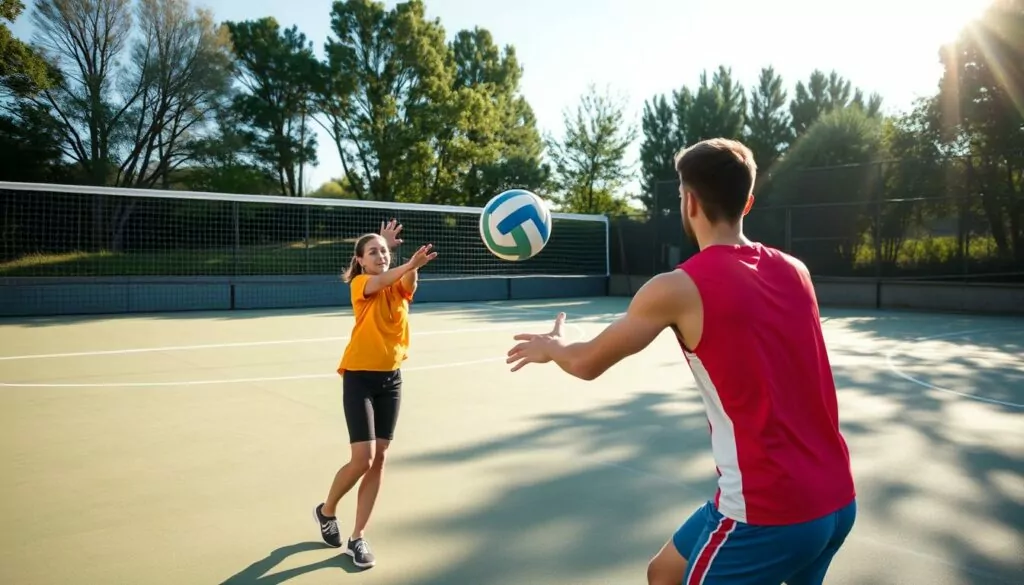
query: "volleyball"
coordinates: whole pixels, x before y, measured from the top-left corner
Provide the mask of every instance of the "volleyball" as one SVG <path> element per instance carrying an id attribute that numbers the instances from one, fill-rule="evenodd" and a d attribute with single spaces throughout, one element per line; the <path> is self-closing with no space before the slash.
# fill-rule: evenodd
<path id="1" fill-rule="evenodd" d="M 481 237 L 488 250 L 497 257 L 509 261 L 522 261 L 537 255 L 547 244 L 551 233 L 552 221 L 550 212 L 540 197 L 529 191 L 520 189 L 513 189 L 498 194 L 487 203 L 482 212 L 479 225 Z"/>

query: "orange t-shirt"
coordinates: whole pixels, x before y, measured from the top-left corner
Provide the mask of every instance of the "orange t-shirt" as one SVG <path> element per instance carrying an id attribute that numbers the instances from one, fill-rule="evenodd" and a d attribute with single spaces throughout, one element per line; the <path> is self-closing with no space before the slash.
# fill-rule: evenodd
<path id="1" fill-rule="evenodd" d="M 354 277 L 350 283 L 350 292 L 355 321 L 350 339 L 339 364 L 338 373 L 343 374 L 345 370 L 382 371 L 393 371 L 398 369 L 406 358 L 409 342 L 408 309 L 413 295 L 404 288 L 400 280 L 368 297 L 364 297 L 364 289 L 371 275 L 361 274 Z"/>

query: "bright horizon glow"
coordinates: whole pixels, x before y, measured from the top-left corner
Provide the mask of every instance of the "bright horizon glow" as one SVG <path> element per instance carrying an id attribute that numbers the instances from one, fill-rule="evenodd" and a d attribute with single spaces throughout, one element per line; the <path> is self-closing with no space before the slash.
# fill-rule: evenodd
<path id="1" fill-rule="evenodd" d="M 790 100 L 797 81 L 806 81 L 814 69 L 837 72 L 867 94 L 876 92 L 883 96 L 883 111 L 889 114 L 908 110 L 916 98 L 935 94 L 943 70 L 938 56 L 941 45 L 955 40 L 963 26 L 983 13 L 992 0 L 960 0 L 938 4 L 933 0 L 865 0 L 856 4 L 835 1 L 779 0 L 770 3 L 748 0 L 719 4 L 698 0 L 522 0 L 512 3 L 489 0 L 425 0 L 428 18 L 440 18 L 450 39 L 458 30 L 479 26 L 490 30 L 498 46 L 513 45 L 524 72 L 520 89 L 534 109 L 540 134 L 562 135 L 562 110 L 574 108 L 589 83 L 627 97 L 626 119 L 638 129 L 644 101 L 684 86 L 696 87 L 702 70 L 712 71 L 722 64 L 732 68 L 734 79 L 748 89 L 755 85 L 761 68 L 771 65 L 782 78 Z M 192 0 L 198 6 L 210 9 L 218 21 L 253 19 L 272 15 L 284 27 L 297 26 L 312 42 L 319 56 L 329 35 L 331 0 L 309 0 L 287 3 L 276 0 Z M 306 170 L 308 192 L 343 173 L 333 142 L 318 125 L 312 124 L 318 139 L 319 165 Z M 628 189 L 639 193 L 639 147 L 642 135 L 626 154 L 636 174 Z M 12 31 L 21 39 L 30 39 L 29 2 Z"/>

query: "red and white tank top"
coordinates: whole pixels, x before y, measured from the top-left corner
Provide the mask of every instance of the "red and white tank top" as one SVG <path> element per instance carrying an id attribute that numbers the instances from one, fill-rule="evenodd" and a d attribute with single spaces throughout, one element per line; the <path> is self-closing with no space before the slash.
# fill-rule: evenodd
<path id="1" fill-rule="evenodd" d="M 719 476 L 716 504 L 722 515 L 748 524 L 773 525 L 803 522 L 824 516 L 849 504 L 856 497 L 847 445 L 840 431 L 835 384 L 822 333 L 818 308 L 811 279 L 804 265 L 783 252 L 756 243 L 749 245 L 719 245 L 706 248 L 678 266 L 694 280 L 703 303 L 703 329 L 696 349 L 682 348 L 706 407 L 713 453 Z"/>

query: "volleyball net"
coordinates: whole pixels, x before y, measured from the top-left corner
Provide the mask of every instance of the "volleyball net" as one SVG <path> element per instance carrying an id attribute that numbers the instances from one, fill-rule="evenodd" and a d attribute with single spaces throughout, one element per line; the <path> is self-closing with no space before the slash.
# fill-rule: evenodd
<path id="1" fill-rule="evenodd" d="M 298 281 L 304 277 L 336 284 L 352 255 L 355 240 L 362 234 L 379 231 L 382 222 L 395 218 L 404 226 L 395 264 L 409 257 L 420 244 L 432 243 L 439 256 L 421 271 L 422 279 L 609 276 L 609 226 L 606 216 L 554 213 L 550 241 L 537 256 L 517 263 L 499 259 L 488 251 L 479 233 L 480 208 L 339 199 L 322 199 L 0 182 L 0 278 L 10 299 L 11 286 L 69 283 L 172 281 L 179 285 L 207 283 L 216 280 L 263 277 Z M 20 301 L 27 295 L 36 294 L 22 290 Z"/>

